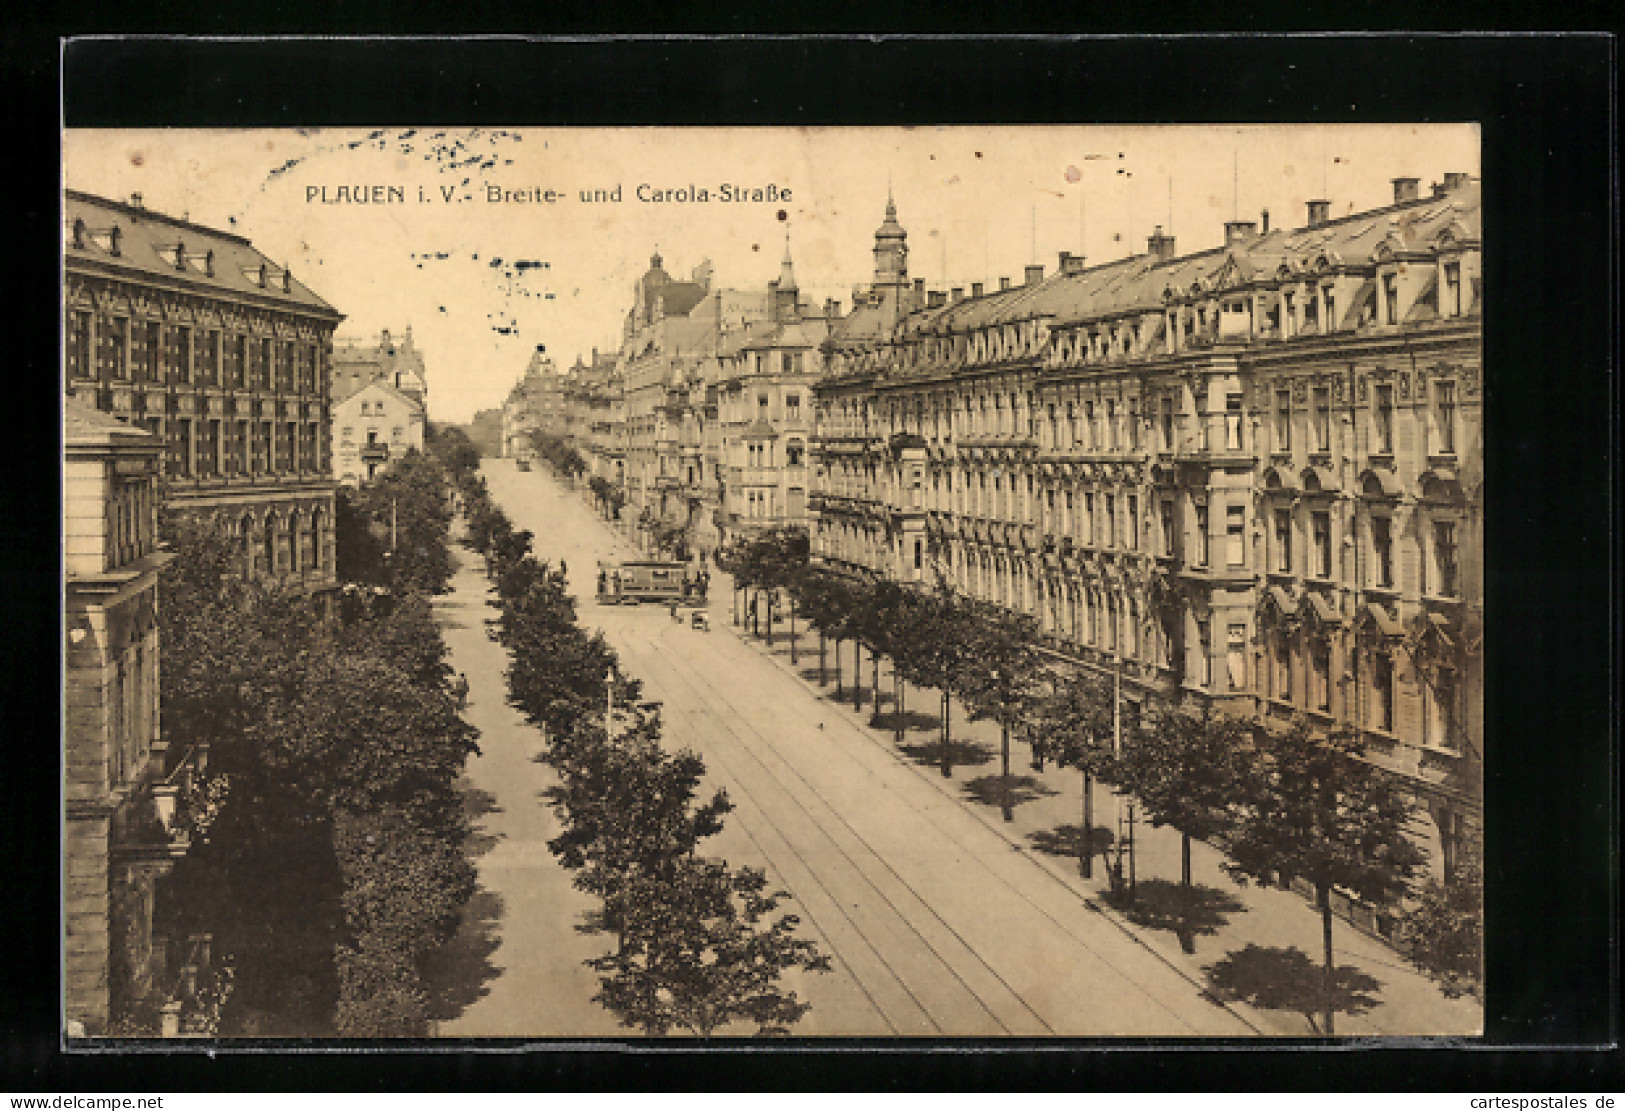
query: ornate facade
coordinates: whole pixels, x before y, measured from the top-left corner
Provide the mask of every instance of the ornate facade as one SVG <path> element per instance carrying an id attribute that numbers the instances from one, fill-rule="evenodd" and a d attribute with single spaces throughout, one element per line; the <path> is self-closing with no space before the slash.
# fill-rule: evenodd
<path id="1" fill-rule="evenodd" d="M 1247 220 L 1227 224 L 1225 246 L 1181 257 L 1159 228 L 1144 253 L 1095 267 L 1064 253 L 1054 276 L 1029 266 L 1024 283 L 929 294 L 906 287 L 891 210 L 877 238 L 876 317 L 867 329 L 838 330 L 825 345 L 827 376 L 817 388 L 814 554 L 879 576 L 946 587 L 1035 615 L 1056 650 L 1102 669 L 1120 670 L 1131 698 L 1155 692 L 1237 702 L 1268 716 L 1300 712 L 1325 726 L 1361 729 L 1374 759 L 1408 778 L 1435 816 L 1438 857 L 1447 868 L 1463 824 L 1480 822 L 1482 769 L 1482 523 L 1480 203 L 1477 183 L 1452 173 L 1424 200 L 1415 179 L 1397 179 L 1392 205 L 1329 221 L 1327 202 L 1311 202 L 1305 226 L 1271 231 Z"/>
<path id="2" fill-rule="evenodd" d="M 142 208 L 70 190 L 65 195 L 64 260 L 64 373 L 67 392 L 156 435 L 164 445 L 162 500 L 176 509 L 222 514 L 241 542 L 248 573 L 323 590 L 334 584 L 330 408 L 332 335 L 343 315 L 242 238 Z"/>
<path id="3" fill-rule="evenodd" d="M 158 572 L 166 558 L 157 538 L 157 498 L 163 443 L 155 437 L 71 397 L 64 407 L 64 815 L 64 1016 L 80 1033 L 106 1033 L 110 1021 L 156 990 L 167 998 L 167 984 L 155 982 L 165 963 L 151 932 L 155 885 L 172 860 L 170 837 L 158 800 L 173 797 L 160 731 L 159 679 Z"/>

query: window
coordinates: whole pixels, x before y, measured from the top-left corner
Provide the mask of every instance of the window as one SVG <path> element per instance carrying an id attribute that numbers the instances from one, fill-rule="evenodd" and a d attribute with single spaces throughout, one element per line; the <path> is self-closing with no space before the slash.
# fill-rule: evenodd
<path id="1" fill-rule="evenodd" d="M 1437 577 L 1437 595 L 1444 597 L 1455 597 L 1458 590 L 1458 555 L 1456 541 L 1456 526 L 1454 522 L 1438 521 L 1433 524 L 1433 543 L 1435 566 Z"/>
<path id="2" fill-rule="evenodd" d="M 171 457 L 175 474 L 184 477 L 189 477 L 193 471 L 191 456 L 192 442 L 192 423 L 190 419 L 181 418 L 174 421 L 171 448 Z"/>
<path id="3" fill-rule="evenodd" d="M 1390 274 L 1385 274 L 1382 279 L 1384 311 L 1384 323 L 1392 325 L 1400 323 L 1399 316 L 1399 298 L 1396 275 Z"/>
<path id="4" fill-rule="evenodd" d="M 1116 497 L 1108 493 L 1104 498 L 1105 530 L 1105 547 L 1114 548 L 1117 544 Z"/>
<path id="5" fill-rule="evenodd" d="M 1451 316 L 1461 316 L 1463 311 L 1462 296 L 1461 269 L 1460 264 L 1455 262 L 1444 265 L 1445 297 L 1445 304 L 1448 308 Z"/>
<path id="6" fill-rule="evenodd" d="M 399 426 L 395 426 L 392 430 L 392 439 L 397 442 L 403 439 L 404 433 L 403 427 Z"/>
<path id="7" fill-rule="evenodd" d="M 1391 588 L 1393 584 L 1392 519 L 1385 515 L 1371 517 L 1371 530 L 1374 585 L 1381 588 Z"/>
<path id="8" fill-rule="evenodd" d="M 1098 442 L 1098 430 L 1096 424 L 1095 410 L 1093 401 L 1085 401 L 1084 415 L 1087 437 L 1087 445 L 1090 450 L 1096 450 Z"/>
<path id="9" fill-rule="evenodd" d="M 790 441 L 787 446 L 786 461 L 788 466 L 802 466 L 803 451 L 803 447 L 801 443 L 797 441 Z"/>
<path id="10" fill-rule="evenodd" d="M 758 405 L 759 415 L 765 418 L 769 402 L 769 398 L 767 394 L 763 393 L 758 396 Z"/>
<path id="11" fill-rule="evenodd" d="M 1246 664 L 1246 626 L 1242 624 L 1230 624 L 1227 628 L 1227 655 L 1228 685 L 1230 690 L 1238 691 L 1247 689 Z"/>
<path id="12" fill-rule="evenodd" d="M 198 384 L 215 386 L 219 380 L 220 356 L 220 333 L 214 329 L 199 334 L 198 363 Z"/>
<path id="13" fill-rule="evenodd" d="M 1170 499 L 1159 502 L 1159 512 L 1162 534 L 1162 556 L 1173 557 L 1177 555 L 1177 537 L 1174 518 L 1174 504 Z"/>
<path id="14" fill-rule="evenodd" d="M 1275 572 L 1291 574 L 1292 570 L 1292 527 L 1291 512 L 1289 508 L 1282 507 L 1274 509 L 1274 568 Z"/>
<path id="15" fill-rule="evenodd" d="M 1316 511 L 1311 514 L 1311 528 L 1315 557 L 1314 573 L 1318 578 L 1329 579 L 1332 575 L 1332 547 L 1330 517 L 1329 511 Z"/>
<path id="16" fill-rule="evenodd" d="M 1275 397 L 1274 443 L 1275 451 L 1283 453 L 1291 450 L 1292 443 L 1291 430 L 1291 401 L 1290 390 L 1285 388 L 1276 390 Z"/>
<path id="17" fill-rule="evenodd" d="M 91 316 L 89 312 L 75 311 L 68 314 L 65 356 L 66 354 L 67 373 L 70 378 L 91 376 L 90 347 Z"/>
<path id="18" fill-rule="evenodd" d="M 1270 657 L 1271 665 L 1270 696 L 1284 702 L 1292 702 L 1291 650 L 1287 635 L 1283 632 L 1277 630 L 1270 638 Z"/>
<path id="19" fill-rule="evenodd" d="M 1394 723 L 1393 712 L 1393 659 L 1385 653 L 1374 653 L 1371 658 L 1371 699 L 1369 722 L 1371 728 L 1385 732 L 1392 732 Z"/>
<path id="20" fill-rule="evenodd" d="M 1129 440 L 1129 447 L 1131 451 L 1138 451 L 1140 447 L 1139 408 L 1139 399 L 1131 399 L 1129 406 L 1128 422 Z"/>
<path id="21" fill-rule="evenodd" d="M 1116 406 L 1116 401 L 1109 398 L 1106 404 L 1106 419 L 1109 436 L 1109 445 L 1112 451 L 1116 451 L 1120 449 L 1119 428 Z"/>
<path id="22" fill-rule="evenodd" d="M 1208 506 L 1204 503 L 1197 503 L 1194 507 L 1195 512 L 1196 538 L 1195 566 L 1206 567 L 1209 562 L 1209 539 L 1208 535 L 1209 519 L 1209 513 Z"/>
<path id="23" fill-rule="evenodd" d="M 1330 647 L 1328 641 L 1316 638 L 1310 645 L 1311 677 L 1311 707 L 1322 713 L 1331 713 L 1330 690 Z"/>
<path id="24" fill-rule="evenodd" d="M 1242 394 L 1232 393 L 1226 396 L 1225 423 L 1226 449 L 1230 451 L 1241 451 L 1243 446 L 1243 429 Z"/>
<path id="25" fill-rule="evenodd" d="M 1391 384 L 1379 384 L 1374 389 L 1374 451 L 1379 454 L 1392 454 L 1393 448 L 1392 429 L 1393 409 L 1393 388 Z"/>
<path id="26" fill-rule="evenodd" d="M 128 378 L 127 357 L 127 332 L 129 324 L 128 320 L 123 318 L 114 318 L 108 321 L 108 326 L 102 339 L 102 354 L 101 361 L 106 375 L 110 375 L 114 379 L 120 380 Z"/>
<path id="27" fill-rule="evenodd" d="M 1161 400 L 1160 407 L 1161 439 L 1161 450 L 1170 453 L 1174 452 L 1174 420 L 1173 401 L 1171 397 L 1164 396 Z"/>
<path id="28" fill-rule="evenodd" d="M 1324 330 L 1329 332 L 1336 327 L 1335 292 L 1331 285 L 1326 285 L 1322 290 L 1325 308 L 1324 319 Z"/>
<path id="29" fill-rule="evenodd" d="M 791 393 L 786 396 L 786 406 L 788 419 L 794 421 L 799 421 L 801 417 L 800 403 L 801 399 L 799 394 Z"/>
<path id="30" fill-rule="evenodd" d="M 160 381 L 160 375 L 162 340 L 162 325 L 156 321 L 151 321 L 140 328 L 143 338 L 138 379 L 152 384 Z"/>
<path id="31" fill-rule="evenodd" d="M 1315 451 L 1320 452 L 1330 452 L 1330 390 L 1326 387 L 1317 387 L 1313 390 Z"/>
<path id="32" fill-rule="evenodd" d="M 1456 434 L 1455 429 L 1456 403 L 1455 384 L 1451 382 L 1439 382 L 1435 384 L 1436 414 L 1438 441 L 1437 455 L 1453 455 L 1456 451 Z"/>
<path id="33" fill-rule="evenodd" d="M 1233 568 L 1245 565 L 1245 508 L 1241 506 L 1228 506 L 1226 510 L 1226 563 Z"/>
<path id="34" fill-rule="evenodd" d="M 1087 491 L 1084 495 L 1084 512 L 1085 530 L 1084 543 L 1091 546 L 1095 544 L 1096 531 L 1094 494 Z"/>
<path id="35" fill-rule="evenodd" d="M 1138 550 L 1139 520 L 1139 503 L 1137 495 L 1129 494 L 1127 498 L 1128 523 L 1126 542 L 1126 547 L 1130 550 Z"/>
<path id="36" fill-rule="evenodd" d="M 1432 681 L 1428 686 L 1425 744 L 1442 749 L 1456 750 L 1458 746 L 1456 714 L 1457 704 L 1457 677 L 1455 671 L 1449 668 L 1439 668 L 1432 677 Z"/>
<path id="37" fill-rule="evenodd" d="M 1205 618 L 1198 618 L 1196 622 L 1197 632 L 1197 651 L 1198 655 L 1196 671 L 1197 680 L 1200 685 L 1206 687 L 1211 685 L 1212 681 L 1211 639 L 1210 622 Z"/>

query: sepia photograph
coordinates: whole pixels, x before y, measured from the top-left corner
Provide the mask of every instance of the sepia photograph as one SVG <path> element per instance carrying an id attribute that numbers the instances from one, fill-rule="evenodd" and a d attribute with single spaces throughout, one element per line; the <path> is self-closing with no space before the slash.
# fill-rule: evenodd
<path id="1" fill-rule="evenodd" d="M 1480 128 L 1472 123 L 1262 124 L 1180 126 L 73 128 L 61 132 L 62 1018 L 70 1046 L 211 1043 L 236 1039 L 528 1039 L 641 1044 L 648 1039 L 1464 1039 L 1485 1031 L 1483 265 Z"/>

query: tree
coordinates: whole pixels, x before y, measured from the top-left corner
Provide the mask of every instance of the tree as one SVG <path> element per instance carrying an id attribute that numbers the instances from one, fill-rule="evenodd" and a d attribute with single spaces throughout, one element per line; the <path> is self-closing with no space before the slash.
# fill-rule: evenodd
<path id="1" fill-rule="evenodd" d="M 1080 874 L 1086 878 L 1093 877 L 1093 782 L 1095 778 L 1115 778 L 1114 736 L 1115 720 L 1112 687 L 1095 672 L 1077 671 L 1056 679 L 1048 693 L 1037 700 L 1032 715 L 1034 750 L 1040 757 L 1051 759 L 1061 766 L 1077 768 L 1082 774 L 1083 788 L 1082 833 L 1079 849 Z"/>
<path id="2" fill-rule="evenodd" d="M 682 858 L 667 872 L 641 875 L 628 885 L 622 946 L 615 952 L 586 962 L 600 973 L 601 990 L 596 997 L 626 1025 L 660 1036 L 678 1027 L 706 1037 L 738 1019 L 754 1023 L 758 1035 L 783 1035 L 810 1007 L 779 983 L 788 970 L 827 971 L 830 963 L 813 942 L 794 936 L 799 919 L 790 913 L 771 918 L 787 892 L 767 892 L 765 872 L 748 867 L 732 870 L 721 860 Z"/>
<path id="3" fill-rule="evenodd" d="M 548 845 L 564 867 L 575 872 L 575 886 L 604 900 L 605 918 L 624 934 L 633 886 L 639 878 L 666 876 L 681 861 L 692 856 L 700 842 L 721 830 L 723 816 L 733 808 L 724 791 L 718 789 L 704 805 L 695 806 L 695 795 L 704 774 L 704 762 L 690 751 L 668 754 L 659 745 L 660 726 L 657 712 L 641 709 L 625 730 L 612 737 L 596 721 L 584 720 L 549 754 L 562 782 L 545 793 L 564 828 Z"/>
<path id="4" fill-rule="evenodd" d="M 1188 889 L 1191 884 L 1191 840 L 1214 841 L 1233 823 L 1233 810 L 1242 784 L 1247 778 L 1246 762 L 1252 751 L 1251 738 L 1255 726 L 1247 720 L 1218 712 L 1206 701 L 1198 708 L 1170 709 L 1153 717 L 1150 728 L 1138 730 L 1123 748 L 1118 767 L 1122 785 L 1138 799 L 1154 827 L 1171 826 L 1182 834 L 1181 885 Z"/>
<path id="5" fill-rule="evenodd" d="M 1482 848 L 1478 835 L 1465 838 L 1457 848 L 1452 870 L 1442 881 L 1430 877 L 1423 883 L 1415 904 L 1400 917 L 1397 944 L 1406 958 L 1440 984 L 1446 997 L 1457 998 L 1466 994 L 1482 996 L 1484 973 L 1483 927 L 1483 875 Z"/>
<path id="6" fill-rule="evenodd" d="M 1324 986 L 1324 1034 L 1334 1033 L 1335 981 L 1331 892 L 1337 886 L 1379 905 L 1401 897 L 1425 857 L 1409 836 L 1415 806 L 1388 774 L 1365 761 L 1362 740 L 1350 731 L 1324 735 L 1312 731 L 1300 717 L 1280 731 L 1262 725 L 1252 731 L 1256 754 L 1250 763 L 1252 773 L 1242 784 L 1236 822 L 1226 841 L 1226 871 L 1240 882 L 1286 876 L 1300 876 L 1313 885 L 1322 919 Z"/>
<path id="7" fill-rule="evenodd" d="M 1029 707 L 1037 694 L 1036 679 L 1040 672 L 1039 658 L 1033 647 L 1038 627 L 1030 616 L 979 603 L 972 608 L 972 619 L 965 623 L 970 636 L 963 653 L 964 664 L 959 672 L 960 692 L 970 707 L 973 719 L 996 719 L 1001 727 L 1001 810 L 1004 821 L 1013 821 L 1010 787 L 1010 730 Z"/>

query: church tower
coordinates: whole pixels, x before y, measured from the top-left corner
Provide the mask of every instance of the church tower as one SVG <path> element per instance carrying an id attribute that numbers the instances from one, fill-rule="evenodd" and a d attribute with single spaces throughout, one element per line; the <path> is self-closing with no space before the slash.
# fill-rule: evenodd
<path id="1" fill-rule="evenodd" d="M 799 292 L 793 269 L 788 236 L 786 236 L 785 247 L 779 278 L 772 285 L 773 291 L 775 319 L 781 323 L 789 323 L 799 319 Z"/>
<path id="2" fill-rule="evenodd" d="M 907 233 L 897 220 L 896 206 L 889 188 L 884 221 L 875 234 L 875 265 L 874 286 L 877 291 L 891 290 L 894 302 L 900 302 L 902 290 L 907 286 Z"/>

